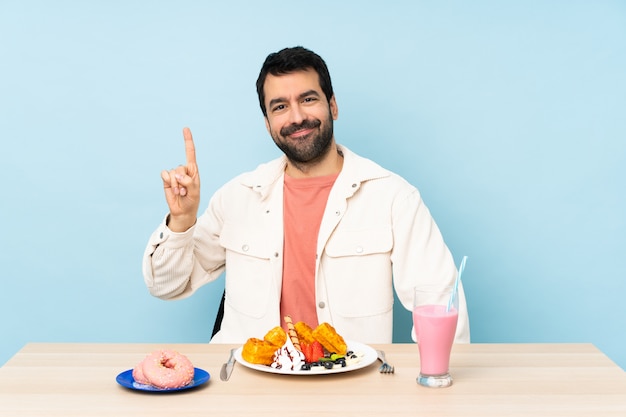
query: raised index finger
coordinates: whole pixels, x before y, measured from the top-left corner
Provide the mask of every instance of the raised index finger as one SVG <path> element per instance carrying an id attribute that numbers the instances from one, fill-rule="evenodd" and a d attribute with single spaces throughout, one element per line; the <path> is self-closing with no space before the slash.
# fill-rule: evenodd
<path id="1" fill-rule="evenodd" d="M 189 128 L 185 127 L 183 130 L 183 134 L 185 143 L 185 148 L 187 166 L 191 164 L 196 165 L 196 159 L 195 148 L 191 132 Z"/>

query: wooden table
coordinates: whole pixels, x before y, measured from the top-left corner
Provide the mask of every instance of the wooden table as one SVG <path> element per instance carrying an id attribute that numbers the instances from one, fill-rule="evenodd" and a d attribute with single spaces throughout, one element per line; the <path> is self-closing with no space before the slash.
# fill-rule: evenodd
<path id="1" fill-rule="evenodd" d="M 418 373 L 418 352 L 415 344 L 372 345 L 385 351 L 396 372 L 389 375 L 377 373 L 378 363 L 356 371 L 330 375 L 292 376 L 264 373 L 236 364 L 229 382 L 219 380 L 219 371 L 232 345 L 196 344 L 161 345 L 151 344 L 70 344 L 36 343 L 27 345 L 0 369 L 0 416 L 64 416 L 224 416 L 436 416 L 586 416 L 626 416 L 626 373 L 591 344 L 479 344 L 457 345 L 453 349 L 450 369 L 455 381 L 452 387 L 441 389 L 425 388 L 417 385 L 415 379 Z M 148 352 L 163 347 L 173 348 L 187 355 L 197 367 L 208 371 L 211 377 L 208 383 L 194 389 L 172 393 L 148 393 L 127 389 L 116 383 L 116 376 L 139 362 Z"/>

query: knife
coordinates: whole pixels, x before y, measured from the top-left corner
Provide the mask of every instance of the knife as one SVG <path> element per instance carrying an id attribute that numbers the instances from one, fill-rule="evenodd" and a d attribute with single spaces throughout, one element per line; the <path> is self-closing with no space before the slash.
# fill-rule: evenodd
<path id="1" fill-rule="evenodd" d="M 230 350 L 230 355 L 228 361 L 222 365 L 222 366 L 220 374 L 220 379 L 223 381 L 228 381 L 234 367 L 235 360 L 234 356 L 235 348 L 234 348 Z"/>

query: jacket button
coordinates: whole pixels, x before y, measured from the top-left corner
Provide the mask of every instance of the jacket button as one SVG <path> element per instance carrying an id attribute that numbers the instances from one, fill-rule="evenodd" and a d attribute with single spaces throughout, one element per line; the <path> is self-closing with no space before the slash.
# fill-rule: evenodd
<path id="1" fill-rule="evenodd" d="M 163 237 L 163 232 L 162 233 L 161 231 L 159 236 L 161 240 Z"/>
<path id="2" fill-rule="evenodd" d="M 246 244 L 242 246 L 242 250 L 245 252 L 247 252 L 249 249 L 249 245 Z"/>
<path id="3" fill-rule="evenodd" d="M 357 247 L 356 248 L 356 252 L 360 254 L 361 252 L 362 254 L 364 250 L 363 247 L 359 246 Z"/>
<path id="4" fill-rule="evenodd" d="M 323 309 L 324 307 L 325 309 L 325 302 L 321 301 L 318 304 L 319 308 Z"/>

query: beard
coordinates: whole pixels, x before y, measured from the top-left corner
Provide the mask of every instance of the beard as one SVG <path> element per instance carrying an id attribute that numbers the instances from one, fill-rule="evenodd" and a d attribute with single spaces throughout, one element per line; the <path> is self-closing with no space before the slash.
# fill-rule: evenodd
<path id="1" fill-rule="evenodd" d="M 299 124 L 294 124 L 284 127 L 278 133 L 272 130 L 271 135 L 276 145 L 286 156 L 290 161 L 296 164 L 302 164 L 313 163 L 321 158 L 329 152 L 333 138 L 333 119 L 329 112 L 329 116 L 323 123 L 318 119 L 311 120 L 307 119 Z M 294 139 L 287 138 L 289 135 L 303 129 L 315 129 L 320 128 L 318 132 L 312 132 L 305 136 Z"/>

